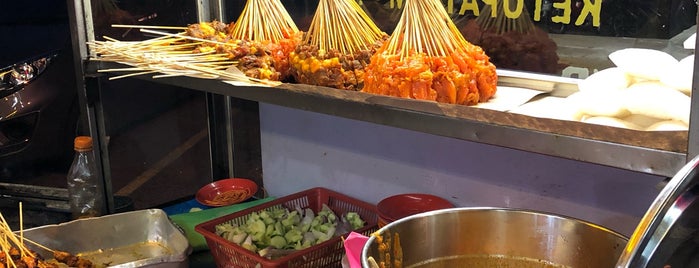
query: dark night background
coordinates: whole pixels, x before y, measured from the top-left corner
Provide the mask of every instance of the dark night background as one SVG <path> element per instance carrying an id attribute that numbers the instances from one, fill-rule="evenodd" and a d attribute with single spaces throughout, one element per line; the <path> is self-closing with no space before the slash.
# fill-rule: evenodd
<path id="1" fill-rule="evenodd" d="M 70 45 L 70 31 L 68 18 L 67 5 L 66 1 L 57 0 L 38 0 L 29 2 L 21 1 L 5 1 L 0 11 L 0 35 L 2 39 L 0 43 L 0 66 L 5 66 L 43 52 L 59 49 Z"/>

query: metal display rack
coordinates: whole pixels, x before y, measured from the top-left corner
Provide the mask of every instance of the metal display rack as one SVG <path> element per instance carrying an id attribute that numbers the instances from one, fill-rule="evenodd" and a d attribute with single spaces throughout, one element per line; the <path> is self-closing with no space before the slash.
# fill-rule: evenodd
<path id="1" fill-rule="evenodd" d="M 235 169 L 235 142 L 247 142 L 235 139 L 236 126 L 232 124 L 231 110 L 237 108 L 231 104 L 237 101 L 271 104 L 406 129 L 463 140 L 487 144 L 607 166 L 666 177 L 671 177 L 690 159 L 699 153 L 699 125 L 695 122 L 699 116 L 699 106 L 692 106 L 690 125 L 685 148 L 674 150 L 648 147 L 641 144 L 631 144 L 549 131 L 507 123 L 517 121 L 505 112 L 489 111 L 481 113 L 472 107 L 462 107 L 387 97 L 299 84 L 286 84 L 276 87 L 235 86 L 222 81 L 185 77 L 152 79 L 152 81 L 200 91 L 207 93 L 207 101 L 212 165 L 226 166 L 222 168 L 212 167 L 213 177 L 233 176 L 243 171 Z M 71 9 L 73 41 L 78 75 L 80 100 L 83 108 L 84 121 L 89 127 L 90 135 L 96 137 L 105 183 L 109 188 L 109 162 L 104 135 L 104 122 L 99 95 L 100 76 L 96 70 L 108 67 L 105 63 L 90 62 L 86 42 L 93 39 L 89 0 L 75 0 Z M 556 90 L 574 90 L 575 86 L 564 79 L 557 79 L 552 76 L 530 76 L 523 74 L 519 76 L 502 77 L 499 83 L 518 84 L 543 84 Z M 207 21 L 213 18 L 221 19 L 224 8 L 221 0 L 198 1 L 198 13 L 200 21 Z M 699 102 L 697 94 L 692 94 L 692 103 Z M 695 72 L 693 88 L 694 93 L 698 77 Z M 503 122 L 491 118 L 507 117 Z M 261 178 L 255 178 L 258 183 L 262 184 Z M 253 104 L 252 113 L 258 108 Z M 105 189 L 109 196 L 112 189 Z"/>

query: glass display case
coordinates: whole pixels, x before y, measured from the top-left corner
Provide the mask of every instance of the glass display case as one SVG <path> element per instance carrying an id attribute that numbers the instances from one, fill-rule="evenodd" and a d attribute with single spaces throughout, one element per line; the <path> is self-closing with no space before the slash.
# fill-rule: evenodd
<path id="1" fill-rule="evenodd" d="M 158 78 L 143 74 L 136 78 L 155 85 L 174 86 L 201 92 L 205 96 L 212 179 L 245 175 L 262 184 L 257 115 L 257 103 L 266 103 L 454 138 L 662 176 L 671 177 L 690 159 L 699 153 L 696 124 L 688 124 L 687 130 L 651 131 L 614 127 L 548 116 L 533 116 L 529 114 L 478 107 L 409 99 L 288 82 L 272 87 L 232 84 L 220 80 L 182 76 Z M 642 48 L 662 51 L 679 60 L 692 55 L 694 50 L 684 47 L 696 32 L 696 4 L 692 1 L 589 1 L 578 0 L 550 1 L 546 0 L 460 1 L 443 1 L 444 8 L 462 35 L 471 42 L 482 47 L 498 69 L 498 85 L 504 87 L 519 87 L 540 91 L 526 103 L 550 97 L 566 98 L 579 91 L 579 83 L 594 74 L 615 66 L 609 58 L 610 53 L 626 48 Z M 83 106 L 89 131 L 101 144 L 101 155 L 105 179 L 111 180 L 103 104 L 105 100 L 101 87 L 117 74 L 103 71 L 120 65 L 90 60 L 95 54 L 87 44 L 96 40 L 142 40 L 158 36 L 139 30 L 146 26 L 184 27 L 190 24 L 213 21 L 234 22 L 247 1 L 239 0 L 183 1 L 147 1 L 75 0 L 72 9 L 73 41 Z M 390 34 L 399 20 L 406 1 L 400 0 L 357 1 L 383 31 Z M 308 29 L 317 6 L 317 1 L 281 1 L 301 31 Z M 692 106 L 688 121 L 697 120 L 697 108 Z M 695 102 L 692 87 L 687 95 Z M 127 27 L 113 27 L 117 23 Z"/>

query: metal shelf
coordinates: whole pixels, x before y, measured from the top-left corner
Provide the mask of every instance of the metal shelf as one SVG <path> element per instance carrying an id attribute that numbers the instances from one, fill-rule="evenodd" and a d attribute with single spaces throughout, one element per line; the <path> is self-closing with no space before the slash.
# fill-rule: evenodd
<path id="1" fill-rule="evenodd" d="M 295 84 L 283 84 L 277 87 L 265 87 L 233 85 L 223 81 L 185 77 L 164 78 L 154 79 L 143 77 L 154 82 L 178 86 L 210 93 L 336 116 L 464 140 L 520 150 L 662 176 L 671 177 L 686 163 L 687 133 L 657 133 L 626 130 L 580 123 L 549 119 L 539 119 L 526 116 L 459 105 L 440 104 L 432 102 L 403 99 L 315 86 Z M 554 95 L 560 95 L 572 89 L 563 81 L 540 80 L 534 84 L 541 85 Z M 89 62 L 88 69 L 94 70 L 110 68 L 102 63 Z M 506 78 L 507 83 L 526 82 L 521 79 L 537 79 L 541 77 Z M 662 141 L 660 146 L 643 146 L 647 142 L 653 142 Z M 603 133 L 599 136 L 588 136 L 596 131 Z M 577 128 L 583 131 L 567 131 Z M 547 86 L 541 83 L 554 83 Z"/>

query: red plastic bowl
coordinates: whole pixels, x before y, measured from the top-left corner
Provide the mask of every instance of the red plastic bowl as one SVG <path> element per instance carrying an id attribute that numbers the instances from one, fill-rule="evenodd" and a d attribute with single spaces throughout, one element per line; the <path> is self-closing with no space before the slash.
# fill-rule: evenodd
<path id="1" fill-rule="evenodd" d="M 235 204 L 244 201 L 251 197 L 257 192 L 258 188 L 257 184 L 251 180 L 240 178 L 227 178 L 229 179 L 224 179 L 213 182 L 204 186 L 197 191 L 195 198 L 198 202 L 204 205 L 209 206 L 217 207 Z"/>
<path id="2" fill-rule="evenodd" d="M 454 208 L 454 205 L 448 201 L 438 196 L 428 194 L 412 193 L 407 193 L 388 197 L 380 201 L 377 205 L 378 214 L 380 222 L 387 224 L 396 220 L 412 215 L 424 212 L 442 209 Z"/>

